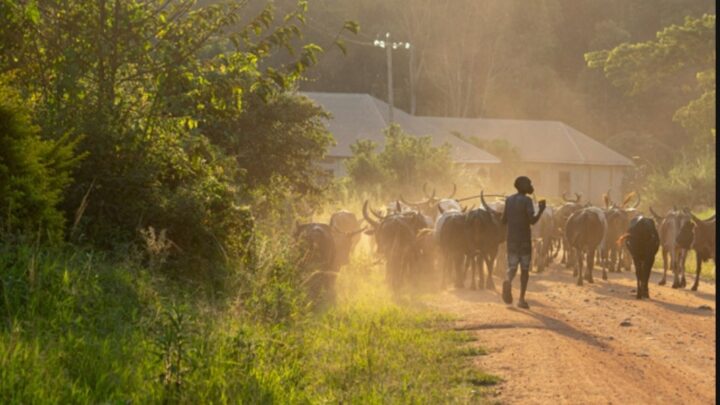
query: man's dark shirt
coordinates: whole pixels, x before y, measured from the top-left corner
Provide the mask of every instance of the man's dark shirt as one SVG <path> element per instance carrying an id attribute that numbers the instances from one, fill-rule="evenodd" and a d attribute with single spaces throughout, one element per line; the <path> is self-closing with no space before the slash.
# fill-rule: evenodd
<path id="1" fill-rule="evenodd" d="M 524 194 L 516 193 L 507 198 L 505 202 L 505 209 L 502 220 L 503 223 L 507 223 L 507 240 L 508 244 L 516 244 L 524 242 L 529 244 L 531 240 L 531 226 L 534 215 L 534 210 L 532 200 Z"/>

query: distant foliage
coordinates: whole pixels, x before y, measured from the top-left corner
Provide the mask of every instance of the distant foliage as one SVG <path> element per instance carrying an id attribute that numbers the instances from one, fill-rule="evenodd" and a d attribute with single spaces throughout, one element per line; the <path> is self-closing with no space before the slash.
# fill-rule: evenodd
<path id="1" fill-rule="evenodd" d="M 646 179 L 629 179 L 633 182 L 645 182 L 649 202 L 657 205 L 680 204 L 690 205 L 701 204 L 714 205 L 716 174 L 715 170 L 716 120 L 716 65 L 715 35 L 716 15 L 706 14 L 698 18 L 686 17 L 683 24 L 669 25 L 657 33 L 655 39 L 638 43 L 623 43 L 612 49 L 586 53 L 585 58 L 589 68 L 600 69 L 615 86 L 624 90 L 629 97 L 636 97 L 656 89 L 683 87 L 683 92 L 695 98 L 685 105 L 677 104 L 672 120 L 680 125 L 685 131 L 685 136 L 678 138 L 682 141 L 676 148 L 658 147 L 651 142 L 644 142 L 638 137 L 632 140 L 636 145 L 650 146 L 645 149 L 637 149 L 637 156 L 644 161 L 639 164 L 651 175 Z M 628 143 L 615 136 L 614 143 Z M 646 161 L 659 163 L 647 165 Z"/>
<path id="2" fill-rule="evenodd" d="M 698 205 L 709 206 L 714 206 L 716 202 L 716 154 L 714 150 L 703 153 L 682 157 L 669 172 L 662 172 L 652 173 L 647 179 L 648 200 L 657 206 L 669 207 L 673 205 L 691 207 Z"/>
<path id="3" fill-rule="evenodd" d="M 66 135 L 54 140 L 45 140 L 40 137 L 40 128 L 32 122 L 29 102 L 21 98 L 18 92 L 0 81 L 0 233 L 22 233 L 45 240 L 57 241 L 62 238 L 66 221 L 58 207 L 63 198 L 63 192 L 72 180 L 71 174 L 81 157 L 74 152 L 78 138 L 73 139 Z"/>
<path id="4" fill-rule="evenodd" d="M 381 194 L 397 197 L 398 192 L 414 193 L 425 181 L 434 184 L 445 184 L 451 182 L 455 176 L 455 172 L 450 155 L 450 148 L 448 144 L 437 147 L 431 144 L 433 138 L 412 136 L 402 131 L 399 126 L 394 125 L 385 130 L 385 145 L 383 150 L 378 153 L 374 150 L 377 146 L 373 141 L 361 140 L 351 146 L 353 156 L 345 162 L 348 174 L 358 192 L 374 192 L 376 185 L 381 184 Z"/>

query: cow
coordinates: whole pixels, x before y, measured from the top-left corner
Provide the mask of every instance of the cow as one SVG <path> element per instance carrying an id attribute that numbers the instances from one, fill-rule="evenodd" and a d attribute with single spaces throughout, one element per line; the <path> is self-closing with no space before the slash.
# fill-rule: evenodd
<path id="1" fill-rule="evenodd" d="M 665 216 L 658 215 L 650 206 L 649 209 L 654 218 L 659 224 L 659 231 L 663 265 L 663 276 L 658 285 L 665 285 L 668 266 L 673 271 L 673 281 L 672 288 L 681 288 L 685 287 L 686 283 L 684 275 L 685 260 L 687 251 L 690 247 L 686 236 L 684 243 L 678 243 L 678 238 L 682 230 L 691 219 L 690 215 L 687 211 L 679 210 L 674 206 Z M 687 230 L 683 233 L 687 234 Z"/>
<path id="2" fill-rule="evenodd" d="M 620 205 L 615 204 L 610 197 L 610 190 L 602 196 L 605 204 L 605 212 L 608 225 L 608 232 L 607 239 L 610 241 L 616 241 L 621 235 L 625 233 L 630 223 L 630 220 L 638 215 L 637 208 L 640 202 L 640 195 L 636 192 L 632 192 L 627 194 Z M 631 271 L 630 258 L 626 251 L 625 245 L 609 244 L 601 251 L 602 259 L 610 272 L 621 271 L 622 266 Z M 635 196 L 635 204 L 632 206 L 628 205 L 632 200 Z"/>
<path id="3" fill-rule="evenodd" d="M 364 228 L 345 232 L 327 224 L 317 223 L 301 224 L 297 222 L 293 236 L 301 255 L 297 265 L 311 275 L 302 283 L 308 290 L 308 295 L 316 302 L 324 291 L 329 301 L 334 302 L 335 298 L 334 285 L 336 276 L 342 265 L 347 263 L 348 249 L 352 239 L 365 230 Z"/>
<path id="4" fill-rule="evenodd" d="M 604 213 L 600 208 L 594 207 L 585 207 L 573 213 L 568 219 L 565 228 L 565 240 L 575 259 L 576 266 L 573 266 L 573 276 L 577 276 L 577 286 L 583 286 L 583 256 L 586 258 L 587 269 L 585 273 L 584 278 L 587 282 L 593 283 L 593 271 L 596 251 L 603 248 L 607 230 L 607 224 Z M 602 279 L 607 280 L 606 268 L 602 266 Z"/>
<path id="5" fill-rule="evenodd" d="M 371 232 L 375 237 L 378 254 L 385 259 L 386 269 L 386 281 L 394 292 L 398 291 L 409 275 L 411 266 L 417 253 L 416 237 L 420 231 L 426 227 L 425 219 L 417 212 L 413 211 L 399 212 L 383 215 L 371 210 L 379 220 L 372 219 L 368 213 L 368 200 L 363 203 L 363 217 L 373 228 Z"/>
<path id="6" fill-rule="evenodd" d="M 660 243 L 660 237 L 656 228 L 654 221 L 650 218 L 639 216 L 632 219 L 626 233 L 625 233 L 618 238 L 617 245 L 624 245 L 627 249 L 632 257 L 636 271 L 636 299 L 649 298 L 649 279 L 654 262 Z"/>
<path id="7" fill-rule="evenodd" d="M 698 287 L 702 263 L 712 258 L 716 265 L 716 247 L 715 243 L 716 239 L 716 216 L 714 215 L 710 218 L 703 221 L 691 213 L 692 222 L 695 226 L 694 233 L 694 239 L 692 243 L 692 248 L 696 254 L 696 278 L 691 290 L 696 291 Z"/>
<path id="8" fill-rule="evenodd" d="M 565 237 L 565 229 L 568 218 L 575 212 L 583 208 L 583 206 L 580 202 L 582 195 L 575 192 L 575 200 L 568 199 L 565 192 L 562 196 L 565 203 L 556 209 L 554 217 L 555 218 L 554 223 L 556 227 L 556 233 L 559 234 L 562 240 L 562 253 L 561 263 L 565 264 L 567 269 L 571 267 L 574 260 L 570 257 L 572 252 Z"/>
<path id="9" fill-rule="evenodd" d="M 340 210 L 332 214 L 330 218 L 329 223 L 335 243 L 338 254 L 338 260 L 340 266 L 348 264 L 350 255 L 360 240 L 361 236 L 361 232 L 356 232 L 361 226 L 361 221 L 358 221 L 354 213 L 344 210 Z M 353 233 L 352 237 L 348 239 L 345 233 Z"/>
<path id="10" fill-rule="evenodd" d="M 418 254 L 416 254 L 413 266 L 416 270 L 419 276 L 425 280 L 429 280 L 435 278 L 435 266 L 437 251 L 437 246 L 435 240 L 433 229 L 426 228 L 421 230 L 417 233 L 414 251 Z"/>
<path id="11" fill-rule="evenodd" d="M 471 274 L 471 288 L 476 290 L 476 279 L 480 288 L 494 289 L 494 284 L 492 279 L 494 264 L 502 243 L 506 241 L 507 228 L 502 222 L 503 211 L 495 209 L 487 203 L 481 189 L 481 202 L 483 207 L 469 211 L 466 215 L 469 247 L 468 251 L 469 263 L 472 269 Z M 483 266 L 487 266 L 487 278 L 484 278 Z"/>
<path id="12" fill-rule="evenodd" d="M 544 271 L 545 267 L 549 265 L 552 260 L 552 247 L 555 236 L 555 229 L 553 214 L 553 208 L 547 206 L 537 223 L 531 228 L 532 234 L 534 255 L 533 253 L 533 261 L 538 272 Z M 540 210 L 537 204 L 534 200 L 534 209 L 536 213 Z"/>
<path id="13" fill-rule="evenodd" d="M 462 288 L 464 280 L 462 273 L 467 247 L 465 214 L 459 211 L 452 210 L 442 213 L 437 219 L 434 233 L 436 244 L 439 250 L 442 270 L 442 275 L 441 286 L 444 288 L 450 278 L 451 274 L 455 273 L 455 288 Z"/>

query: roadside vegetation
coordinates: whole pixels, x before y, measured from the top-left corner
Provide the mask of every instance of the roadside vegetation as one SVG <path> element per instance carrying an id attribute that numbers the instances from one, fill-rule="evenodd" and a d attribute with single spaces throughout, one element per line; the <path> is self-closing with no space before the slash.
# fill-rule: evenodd
<path id="1" fill-rule="evenodd" d="M 252 281 L 240 274 L 229 275 L 227 283 L 238 287 L 213 291 L 205 287 L 177 283 L 140 265 L 132 256 L 123 260 L 83 249 L 49 249 L 23 244 L 3 247 L 0 263 L 5 270 L 2 275 L 3 323 L 0 333 L 0 403 L 97 403 L 101 402 L 262 403 L 400 403 L 480 402 L 499 379 L 473 368 L 471 358 L 485 353 L 466 332 L 452 331 L 452 319 L 408 302 L 395 302 L 385 288 L 380 268 L 371 265 L 368 250 L 361 249 L 339 276 L 339 305 L 323 312 L 314 312 L 293 282 L 295 270 L 280 254 L 265 262 Z"/>

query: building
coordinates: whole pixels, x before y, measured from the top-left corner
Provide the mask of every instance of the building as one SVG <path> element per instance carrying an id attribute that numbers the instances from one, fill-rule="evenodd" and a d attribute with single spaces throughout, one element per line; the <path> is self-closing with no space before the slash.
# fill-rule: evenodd
<path id="1" fill-rule="evenodd" d="M 434 145 L 450 144 L 452 158 L 457 163 L 485 173 L 492 177 L 501 171 L 505 176 L 528 175 L 544 195 L 560 196 L 564 193 L 583 193 L 583 200 L 600 205 L 602 194 L 610 190 L 612 199 L 618 201 L 622 199 L 622 185 L 625 171 L 634 165 L 629 159 L 577 130 L 559 121 L 524 120 L 414 116 L 396 108 L 393 112 L 395 122 L 407 133 L 418 136 L 432 135 Z M 302 94 L 313 100 L 332 115 L 328 127 L 338 143 L 330 151 L 327 159 L 323 164 L 338 176 L 345 175 L 343 160 L 351 156 L 350 145 L 359 139 L 372 139 L 382 147 L 384 143 L 383 131 L 388 125 L 388 104 L 367 94 L 329 93 L 306 92 Z M 520 163 L 510 167 L 502 164 L 499 158 L 456 137 L 453 132 L 486 140 L 503 139 L 510 143 L 520 155 Z"/>

